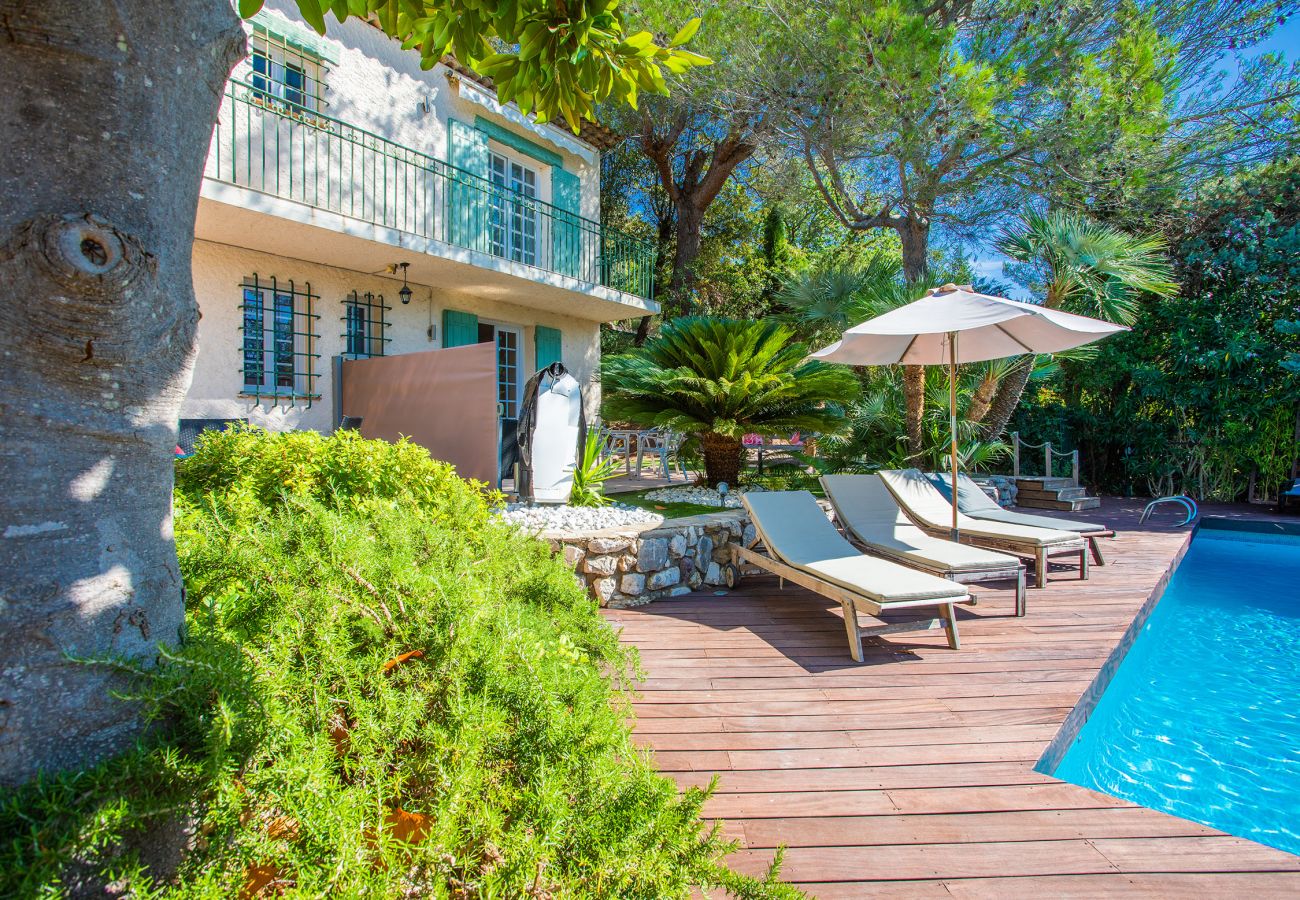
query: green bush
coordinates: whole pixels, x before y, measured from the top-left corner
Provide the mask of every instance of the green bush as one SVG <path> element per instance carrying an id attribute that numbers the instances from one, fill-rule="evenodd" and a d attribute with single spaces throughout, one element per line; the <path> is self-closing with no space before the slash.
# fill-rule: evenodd
<path id="1" fill-rule="evenodd" d="M 550 548 L 492 520 L 488 495 L 412 445 L 367 441 L 346 432 L 330 437 L 241 431 L 204 437 L 192 458 L 178 465 L 175 528 L 187 593 L 188 640 L 138 677 L 135 697 L 157 727 L 134 751 L 91 772 L 51 779 L 14 793 L 0 807 L 0 895 L 76 894 L 76 886 L 114 881 L 137 896 L 216 897 L 262 894 L 359 897 L 687 897 L 693 885 L 723 885 L 738 896 L 795 896 L 775 879 L 743 879 L 722 865 L 729 846 L 698 819 L 706 791 L 678 792 L 630 741 L 627 706 L 616 690 L 635 664 Z M 168 862 L 167 846 L 193 845 Z"/>

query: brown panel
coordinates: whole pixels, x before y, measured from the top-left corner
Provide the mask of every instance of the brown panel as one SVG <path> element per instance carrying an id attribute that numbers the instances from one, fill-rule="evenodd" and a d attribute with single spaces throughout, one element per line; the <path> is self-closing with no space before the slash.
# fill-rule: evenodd
<path id="1" fill-rule="evenodd" d="M 402 435 L 429 450 L 431 457 L 454 464 L 459 475 L 495 485 L 497 476 L 497 380 L 495 344 L 482 344 L 358 360 L 345 360 L 342 367 L 342 414 L 362 417 L 361 433 L 366 437 L 397 441 Z"/>

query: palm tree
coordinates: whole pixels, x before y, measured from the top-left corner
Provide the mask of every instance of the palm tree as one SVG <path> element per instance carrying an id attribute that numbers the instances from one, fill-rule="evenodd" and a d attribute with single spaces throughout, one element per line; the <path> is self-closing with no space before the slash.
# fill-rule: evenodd
<path id="1" fill-rule="evenodd" d="M 1065 210 L 1042 214 L 1030 211 L 1019 225 L 1005 229 L 996 243 L 999 251 L 1028 267 L 1044 293 L 1044 305 L 1129 325 L 1136 319 L 1141 295 L 1169 296 L 1179 288 L 1173 280 L 1165 239 L 1154 235 L 1134 235 Z M 1013 369 L 1000 381 L 982 428 L 985 439 L 995 438 L 1003 432 L 1018 405 L 1033 368 L 1033 357 L 1021 357 Z"/>
<path id="2" fill-rule="evenodd" d="M 787 284 L 776 298 L 792 310 L 790 318 L 812 331 L 820 342 L 836 340 L 845 329 L 913 301 L 927 289 L 942 283 L 929 274 L 914 282 L 904 280 L 901 263 L 889 254 L 877 253 L 862 263 L 848 265 L 836 263 L 804 273 Z M 924 444 L 925 382 L 924 367 L 917 365 L 901 366 L 906 438 L 910 454 L 921 454 Z"/>
<path id="3" fill-rule="evenodd" d="M 700 437 L 707 483 L 738 482 L 743 454 L 742 438 L 745 433 L 834 432 L 845 426 L 842 405 L 858 397 L 858 382 L 849 368 L 807 359 L 808 347 L 794 340 L 794 328 L 777 322 L 685 317 L 666 323 L 657 336 L 633 352 L 606 358 L 602 367 L 604 417 L 645 427 L 660 427 Z"/>

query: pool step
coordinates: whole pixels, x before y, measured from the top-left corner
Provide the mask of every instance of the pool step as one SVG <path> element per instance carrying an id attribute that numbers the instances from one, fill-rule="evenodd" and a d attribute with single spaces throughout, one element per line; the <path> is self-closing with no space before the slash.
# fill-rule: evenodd
<path id="1" fill-rule="evenodd" d="M 1016 506 L 1026 508 L 1068 511 L 1072 512 L 1096 508 L 1100 506 L 1100 499 L 1087 495 L 1086 488 L 1074 485 L 1069 478 L 1023 478 L 1017 480 Z"/>

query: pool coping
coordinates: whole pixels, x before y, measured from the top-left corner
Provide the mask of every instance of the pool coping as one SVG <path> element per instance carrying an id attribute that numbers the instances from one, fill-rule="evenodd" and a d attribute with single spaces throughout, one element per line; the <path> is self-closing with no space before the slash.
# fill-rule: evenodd
<path id="1" fill-rule="evenodd" d="M 1053 777 L 1063 757 L 1091 716 L 1100 698 L 1113 679 L 1115 674 L 1135 640 L 1164 594 L 1194 538 L 1204 523 L 1211 528 L 1219 527 L 1217 523 L 1230 521 L 1214 517 L 1205 517 L 1194 525 L 1111 652 L 1066 718 L 1034 766 L 1034 771 Z"/>

